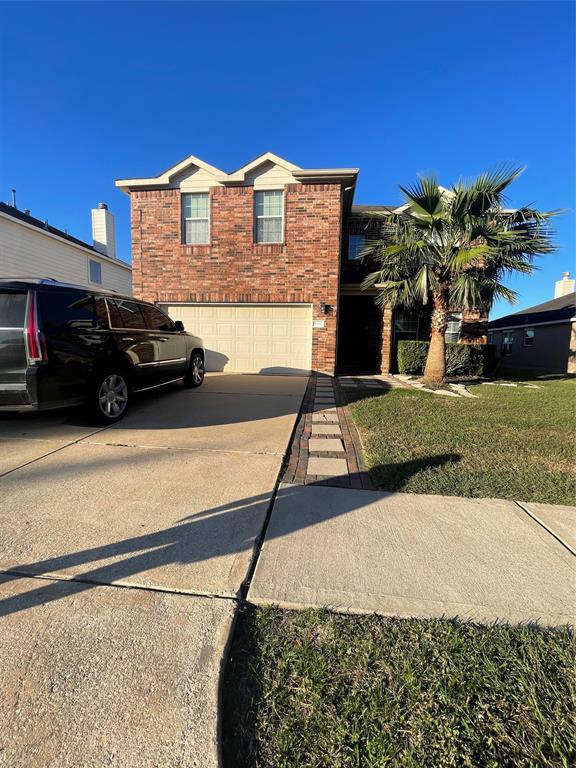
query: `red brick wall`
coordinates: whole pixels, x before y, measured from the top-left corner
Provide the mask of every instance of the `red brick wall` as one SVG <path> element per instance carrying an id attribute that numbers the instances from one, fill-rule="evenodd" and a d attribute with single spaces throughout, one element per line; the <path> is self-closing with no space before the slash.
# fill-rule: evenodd
<path id="1" fill-rule="evenodd" d="M 393 310 L 389 305 L 385 305 L 382 310 L 382 331 L 381 354 L 381 373 L 385 375 L 389 374 L 393 365 L 392 357 L 393 345 Z"/>
<path id="2" fill-rule="evenodd" d="M 285 240 L 284 244 L 260 245 L 253 243 L 253 187 L 217 187 L 211 189 L 211 244 L 204 246 L 182 245 L 181 237 L 180 191 L 176 189 L 131 192 L 131 209 L 133 288 L 135 296 L 151 301 L 286 303 L 312 303 L 314 319 L 325 319 L 325 328 L 312 330 L 312 365 L 315 370 L 334 372 L 335 361 L 341 224 L 341 192 L 338 184 L 292 184 L 285 187 Z M 333 310 L 327 315 L 321 315 L 320 303 L 330 304 Z"/>

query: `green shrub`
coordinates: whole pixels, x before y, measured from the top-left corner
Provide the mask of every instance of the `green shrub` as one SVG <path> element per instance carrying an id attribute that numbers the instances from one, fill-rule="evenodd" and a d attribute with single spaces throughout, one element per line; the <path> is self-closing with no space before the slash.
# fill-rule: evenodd
<path id="1" fill-rule="evenodd" d="M 483 374 L 484 356 L 482 350 L 481 345 L 471 344 L 466 344 L 448 343 L 446 346 L 446 374 L 449 375 L 479 377 Z"/>
<path id="2" fill-rule="evenodd" d="M 399 374 L 422 374 L 428 353 L 429 343 L 424 341 L 413 341 L 406 340 L 398 342 L 397 349 L 397 357 Z"/>
<path id="3" fill-rule="evenodd" d="M 483 374 L 485 356 L 482 345 L 447 343 L 446 348 L 446 374 L 452 376 L 466 376 L 477 377 Z M 423 341 L 411 341 L 406 340 L 398 342 L 397 356 L 399 374 L 423 374 L 429 347 L 429 342 Z"/>

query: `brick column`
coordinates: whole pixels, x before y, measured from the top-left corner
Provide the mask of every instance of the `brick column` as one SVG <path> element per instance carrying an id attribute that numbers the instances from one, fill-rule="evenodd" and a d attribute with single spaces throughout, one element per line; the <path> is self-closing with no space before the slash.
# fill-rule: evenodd
<path id="1" fill-rule="evenodd" d="M 389 305 L 385 305 L 382 314 L 382 333 L 381 356 L 381 364 L 380 369 L 382 374 L 389 375 L 392 364 L 392 348 L 393 326 L 393 308 Z"/>
<path id="2" fill-rule="evenodd" d="M 572 322 L 571 326 L 571 330 L 569 350 L 568 356 L 567 367 L 567 373 L 576 373 L 576 322 Z"/>

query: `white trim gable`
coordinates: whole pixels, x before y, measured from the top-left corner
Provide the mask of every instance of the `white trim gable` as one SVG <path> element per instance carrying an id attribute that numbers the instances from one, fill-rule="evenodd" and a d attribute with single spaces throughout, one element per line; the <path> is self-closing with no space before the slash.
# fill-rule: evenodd
<path id="1" fill-rule="evenodd" d="M 146 187 L 163 187 L 180 186 L 173 183 L 178 177 L 191 175 L 199 170 L 203 171 L 206 176 L 218 183 L 227 177 L 226 173 L 194 156 L 192 154 L 180 162 L 155 177 L 145 178 L 124 179 L 116 180 L 115 185 L 128 195 L 131 188 Z"/>
<path id="2" fill-rule="evenodd" d="M 266 164 L 270 164 L 288 172 L 291 176 L 292 171 L 301 170 L 300 167 L 289 162 L 270 152 L 266 152 L 227 176 L 225 183 L 244 183 L 248 176 L 253 176 L 252 171 L 256 171 L 259 167 Z"/>
<path id="3" fill-rule="evenodd" d="M 183 191 L 206 191 L 212 186 L 233 185 L 259 186 L 261 188 L 278 189 L 290 183 L 338 183 L 354 186 L 358 172 L 357 168 L 319 169 L 304 169 L 270 152 L 266 152 L 233 172 L 228 174 L 192 155 L 166 170 L 157 177 L 124 179 L 116 180 L 115 185 L 128 195 L 134 189 L 179 188 Z"/>

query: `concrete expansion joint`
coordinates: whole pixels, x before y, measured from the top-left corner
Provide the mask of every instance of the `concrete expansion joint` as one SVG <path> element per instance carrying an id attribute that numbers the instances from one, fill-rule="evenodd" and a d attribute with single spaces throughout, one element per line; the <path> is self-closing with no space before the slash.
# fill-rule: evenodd
<path id="1" fill-rule="evenodd" d="M 140 444 L 113 442 L 102 442 L 90 440 L 86 445 L 100 445 L 108 447 L 133 448 L 136 449 L 152 449 L 164 451 L 171 451 L 185 453 L 198 453 L 203 454 L 207 453 L 222 454 L 249 455 L 257 455 L 284 456 L 284 453 L 275 451 L 255 451 L 232 449 L 218 449 L 202 447 L 197 448 L 189 447 L 168 446 L 148 444 Z"/>
<path id="2" fill-rule="evenodd" d="M 514 503 L 552 536 L 574 556 L 576 557 L 576 550 L 571 546 L 560 536 L 552 530 L 549 526 L 530 510 L 528 506 L 520 502 L 516 501 Z"/>
<path id="3" fill-rule="evenodd" d="M 206 592 L 157 586 L 151 585 L 96 581 L 78 576 L 73 577 L 59 576 L 51 574 L 40 574 L 16 568 L 9 568 L 0 571 L 0 575 L 6 575 L 41 581 L 84 584 L 89 584 L 96 587 L 107 588 L 117 588 L 127 590 L 137 590 L 149 592 L 174 594 L 183 597 L 213 599 L 229 601 L 237 603 L 241 600 L 240 595 L 228 595 L 211 592 Z"/>

